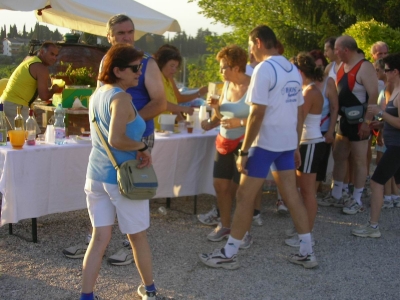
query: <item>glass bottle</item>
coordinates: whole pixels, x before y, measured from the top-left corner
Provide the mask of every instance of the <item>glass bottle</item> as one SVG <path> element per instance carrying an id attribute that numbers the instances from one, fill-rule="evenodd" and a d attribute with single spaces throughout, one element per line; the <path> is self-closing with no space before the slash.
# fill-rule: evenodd
<path id="1" fill-rule="evenodd" d="M 29 116 L 27 120 L 26 121 L 27 141 L 27 145 L 35 145 L 36 137 L 36 131 L 37 125 L 36 121 L 34 117 L 34 114 L 32 109 L 29 109 Z"/>
<path id="2" fill-rule="evenodd" d="M 7 145 L 7 124 L 6 117 L 4 113 L 3 107 L 3 103 L 0 103 L 0 146 L 4 146 Z"/>
<path id="3" fill-rule="evenodd" d="M 24 130 L 24 124 L 25 122 L 23 117 L 21 113 L 21 110 L 22 106 L 18 105 L 17 108 L 17 114 L 14 120 L 15 131 L 16 130 Z"/>
<path id="4" fill-rule="evenodd" d="M 59 103 L 54 112 L 55 121 L 54 124 L 55 140 L 55 144 L 56 144 L 60 145 L 65 143 L 65 124 L 64 120 L 65 116 L 64 110 L 61 105 Z"/>

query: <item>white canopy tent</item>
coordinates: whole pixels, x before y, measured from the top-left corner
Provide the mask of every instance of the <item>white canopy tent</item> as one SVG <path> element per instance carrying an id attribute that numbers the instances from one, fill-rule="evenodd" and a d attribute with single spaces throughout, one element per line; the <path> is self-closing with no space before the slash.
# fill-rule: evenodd
<path id="1" fill-rule="evenodd" d="M 36 18 L 41 22 L 85 32 L 101 36 L 106 36 L 106 24 L 110 17 L 117 14 L 125 14 L 133 20 L 135 27 L 135 41 L 147 33 L 162 34 L 167 31 L 176 32 L 180 31 L 179 23 L 173 19 L 133 0 L 114 0 L 110 1 L 84 0 L 0 0 L 0 9 L 4 9 L 18 11 L 30 11 L 34 10 Z"/>

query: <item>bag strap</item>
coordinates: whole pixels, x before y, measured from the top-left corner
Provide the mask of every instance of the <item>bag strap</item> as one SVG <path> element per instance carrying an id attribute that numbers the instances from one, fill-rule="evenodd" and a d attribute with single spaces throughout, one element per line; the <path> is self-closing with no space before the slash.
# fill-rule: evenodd
<path id="1" fill-rule="evenodd" d="M 118 164 L 117 164 L 113 155 L 111 152 L 107 142 L 105 140 L 101 132 L 97 122 L 95 116 L 94 108 L 92 109 L 93 117 L 91 121 L 93 124 L 94 122 L 94 126 L 98 135 L 109 158 L 115 170 L 118 170 L 119 168 Z"/>

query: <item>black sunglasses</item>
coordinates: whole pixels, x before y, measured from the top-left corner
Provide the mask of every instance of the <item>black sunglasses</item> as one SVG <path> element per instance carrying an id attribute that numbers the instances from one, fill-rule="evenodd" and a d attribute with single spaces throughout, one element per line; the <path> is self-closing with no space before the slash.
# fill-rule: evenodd
<path id="1" fill-rule="evenodd" d="M 131 65 L 125 66 L 122 68 L 130 68 L 134 74 L 135 73 L 136 73 L 140 71 L 143 65 L 143 63 L 139 63 L 141 64 Z"/>

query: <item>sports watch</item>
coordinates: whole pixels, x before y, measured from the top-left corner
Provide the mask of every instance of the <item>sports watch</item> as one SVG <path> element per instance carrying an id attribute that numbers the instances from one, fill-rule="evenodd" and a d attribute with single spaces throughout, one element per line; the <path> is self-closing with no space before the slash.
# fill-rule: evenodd
<path id="1" fill-rule="evenodd" d="M 241 156 L 248 156 L 249 152 L 242 151 L 240 148 L 238 151 L 238 155 Z"/>

